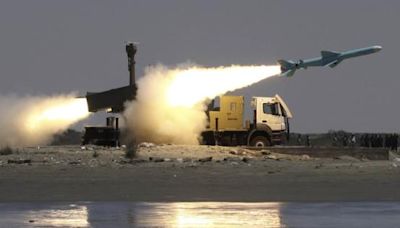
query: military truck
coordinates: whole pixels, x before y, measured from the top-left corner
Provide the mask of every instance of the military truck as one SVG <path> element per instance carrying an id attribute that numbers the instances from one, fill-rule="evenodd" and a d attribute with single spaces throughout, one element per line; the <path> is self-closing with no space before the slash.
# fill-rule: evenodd
<path id="1" fill-rule="evenodd" d="M 244 116 L 244 96 L 220 96 L 220 107 L 214 107 L 214 102 L 211 103 L 207 112 L 209 123 L 207 128 L 202 134 L 203 144 L 212 145 L 226 145 L 230 146 L 243 145 L 256 146 L 260 147 L 281 144 L 289 137 L 289 120 L 292 116 L 291 112 L 283 100 L 278 94 L 273 97 L 253 97 L 251 103 L 253 114 L 253 120 L 243 122 Z M 112 113 L 118 113 L 122 112 L 126 101 L 136 99 L 137 86 L 135 79 L 135 55 L 137 51 L 137 46 L 133 43 L 126 43 L 126 52 L 128 57 L 129 85 L 122 87 L 101 92 L 92 93 L 88 92 L 86 96 L 89 111 L 94 112 L 105 110 Z M 118 127 L 118 119 L 115 120 L 107 119 L 107 126 L 86 126 L 82 144 L 92 143 L 99 145 L 118 145 L 120 142 L 120 131 Z"/>
<path id="2" fill-rule="evenodd" d="M 243 122 L 245 109 L 243 96 L 220 96 L 220 107 L 213 107 L 215 102 L 212 101 L 207 111 L 209 122 L 206 130 L 202 134 L 203 144 L 210 145 L 216 145 L 233 146 L 244 145 L 258 147 L 263 147 L 282 144 L 288 139 L 290 132 L 289 123 L 289 119 L 292 118 L 292 114 L 285 102 L 278 94 L 273 97 L 252 97 L 251 104 L 253 120 L 247 120 Z"/>

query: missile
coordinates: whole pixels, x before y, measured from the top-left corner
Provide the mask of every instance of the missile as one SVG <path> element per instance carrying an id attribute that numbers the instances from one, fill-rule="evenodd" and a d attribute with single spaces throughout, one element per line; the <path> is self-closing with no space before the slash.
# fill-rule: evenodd
<path id="1" fill-rule="evenodd" d="M 352 58 L 375 53 L 381 50 L 383 48 L 380 46 L 372 46 L 364 48 L 355 49 L 343 52 L 325 51 L 321 51 L 321 57 L 303 60 L 301 59 L 297 61 L 287 60 L 278 60 L 278 62 L 281 67 L 281 75 L 289 77 L 293 76 L 296 70 L 301 68 L 306 69 L 309 67 L 315 67 L 328 66 L 332 68 L 336 67 L 340 63 L 345 59 Z"/>

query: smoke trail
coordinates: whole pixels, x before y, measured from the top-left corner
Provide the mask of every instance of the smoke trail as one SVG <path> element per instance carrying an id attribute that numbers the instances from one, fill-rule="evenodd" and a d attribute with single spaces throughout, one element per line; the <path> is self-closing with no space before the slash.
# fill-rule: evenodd
<path id="1" fill-rule="evenodd" d="M 134 135 L 138 141 L 148 141 L 158 143 L 191 144 L 198 144 L 198 140 L 201 132 L 206 128 L 207 120 L 204 111 L 206 107 L 204 103 L 207 100 L 230 91 L 251 85 L 269 77 L 280 74 L 280 66 L 237 66 L 210 68 L 196 67 L 179 67 L 175 69 L 169 69 L 164 66 L 159 65 L 154 67 L 150 67 L 146 69 L 145 76 L 138 81 L 138 90 L 137 99 L 127 104 L 124 114 L 128 128 Z"/>
<path id="2" fill-rule="evenodd" d="M 75 95 L 71 94 L 69 95 L 62 95 L 50 97 L 19 97 L 14 95 L 8 96 L 0 96 L 0 113 L 1 117 L 0 122 L 0 146 L 8 145 L 13 146 L 27 146 L 40 145 L 49 143 L 53 135 L 66 129 L 73 124 L 89 115 L 85 98 L 75 98 Z"/>

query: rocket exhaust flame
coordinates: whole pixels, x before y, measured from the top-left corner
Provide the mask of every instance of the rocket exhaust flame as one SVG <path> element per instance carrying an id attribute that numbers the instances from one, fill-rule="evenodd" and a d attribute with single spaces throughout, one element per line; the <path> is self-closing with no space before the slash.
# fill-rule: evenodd
<path id="1" fill-rule="evenodd" d="M 50 104 L 49 107 L 44 108 L 43 110 L 36 113 L 32 113 L 27 121 L 27 127 L 30 131 L 34 131 L 39 129 L 46 125 L 53 124 L 57 124 L 68 125 L 76 121 L 87 117 L 88 116 L 86 100 L 85 98 L 77 98 L 73 99 L 67 100 L 60 104 Z"/>
<path id="2" fill-rule="evenodd" d="M 174 77 L 167 91 L 167 97 L 171 106 L 182 106 L 189 107 L 206 99 L 212 99 L 217 96 L 233 90 L 248 86 L 269 77 L 280 73 L 280 65 L 276 66 L 236 66 L 212 68 L 207 68 L 193 67 L 189 69 L 181 70 L 174 70 L 170 72 Z"/>
<path id="3" fill-rule="evenodd" d="M 158 143 L 191 144 L 198 144 L 198 140 L 201 133 L 206 128 L 206 116 L 204 112 L 206 107 L 204 102 L 224 93 L 248 86 L 267 78 L 281 73 L 279 65 L 267 66 L 236 66 L 209 68 L 195 66 L 187 67 L 179 67 L 175 69 L 169 69 L 164 66 L 159 65 L 154 67 L 147 68 L 144 76 L 138 82 L 138 87 L 137 100 L 126 104 L 126 109 L 124 113 L 128 129 L 135 136 L 137 141 L 148 141 Z"/>
<path id="4" fill-rule="evenodd" d="M 82 98 L 75 98 L 75 95 L 63 95 L 51 97 L 28 97 L 6 96 L 0 96 L 0 105 L 2 118 L 0 120 L 1 127 L 0 132 L 0 146 L 4 145 L 17 146 L 28 146 L 39 145 L 49 143 L 53 135 L 66 129 L 73 124 L 89 116 L 86 99 Z"/>

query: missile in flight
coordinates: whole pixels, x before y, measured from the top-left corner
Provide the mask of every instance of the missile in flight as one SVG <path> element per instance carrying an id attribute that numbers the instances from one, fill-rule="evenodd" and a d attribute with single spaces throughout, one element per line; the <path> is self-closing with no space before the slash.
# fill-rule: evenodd
<path id="1" fill-rule="evenodd" d="M 336 66 L 344 60 L 350 58 L 352 58 L 375 53 L 381 50 L 383 48 L 380 46 L 372 46 L 364 48 L 355 49 L 343 52 L 321 51 L 321 57 L 303 60 L 301 59 L 297 61 L 287 60 L 277 60 L 281 67 L 281 75 L 289 77 L 293 76 L 296 70 L 301 68 L 306 69 L 309 67 L 315 67 L 328 66 L 332 68 Z"/>

